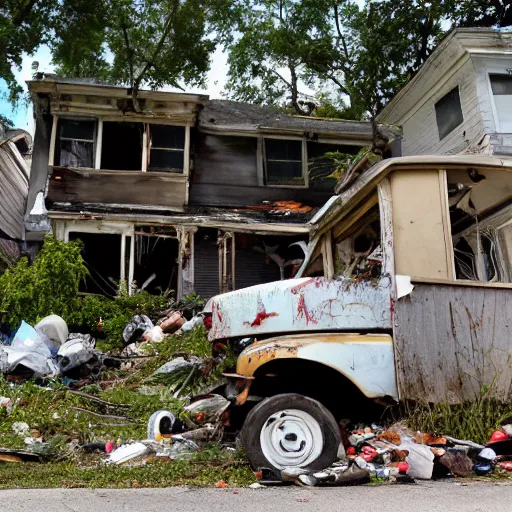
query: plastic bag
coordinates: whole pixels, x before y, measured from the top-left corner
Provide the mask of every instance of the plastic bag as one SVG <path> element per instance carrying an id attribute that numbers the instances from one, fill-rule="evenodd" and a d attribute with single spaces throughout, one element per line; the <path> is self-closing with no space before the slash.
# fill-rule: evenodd
<path id="1" fill-rule="evenodd" d="M 406 474 L 416 479 L 421 479 L 428 480 L 432 478 L 434 463 L 433 465 L 434 456 L 429 446 L 406 442 L 398 447 L 402 450 L 406 450 L 409 452 L 406 458 L 406 462 L 410 465 Z"/>

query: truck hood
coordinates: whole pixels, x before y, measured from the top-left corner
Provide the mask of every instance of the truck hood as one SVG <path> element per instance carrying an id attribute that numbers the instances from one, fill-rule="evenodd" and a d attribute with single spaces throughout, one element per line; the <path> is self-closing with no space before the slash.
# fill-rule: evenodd
<path id="1" fill-rule="evenodd" d="M 357 281 L 352 279 L 328 280 L 321 278 L 304 278 L 279 281 L 246 288 L 213 297 L 204 309 L 212 314 L 212 326 L 208 335 L 210 340 L 254 336 L 263 334 L 334 330 L 391 329 L 391 282 L 388 276 L 376 281 Z"/>

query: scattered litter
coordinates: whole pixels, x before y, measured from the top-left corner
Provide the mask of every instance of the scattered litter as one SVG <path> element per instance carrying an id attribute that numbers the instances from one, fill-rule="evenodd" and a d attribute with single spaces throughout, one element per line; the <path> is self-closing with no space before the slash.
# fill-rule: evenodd
<path id="1" fill-rule="evenodd" d="M 265 487 L 261 484 L 257 482 L 256 482 L 249 485 L 249 488 L 254 489 L 261 489 Z"/>
<path id="2" fill-rule="evenodd" d="M 218 488 L 229 488 L 229 486 L 226 482 L 221 480 L 222 481 L 218 481 L 215 486 Z"/>
<path id="3" fill-rule="evenodd" d="M 109 458 L 107 459 L 107 463 L 122 464 L 142 455 L 146 454 L 149 450 L 147 446 L 140 442 L 135 442 L 137 443 L 123 445 L 118 448 L 114 450 L 109 454 Z"/>

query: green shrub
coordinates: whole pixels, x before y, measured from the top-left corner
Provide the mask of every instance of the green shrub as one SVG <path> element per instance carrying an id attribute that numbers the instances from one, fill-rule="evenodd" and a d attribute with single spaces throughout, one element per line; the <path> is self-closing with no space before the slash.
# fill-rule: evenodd
<path id="1" fill-rule="evenodd" d="M 16 329 L 23 320 L 33 325 L 45 316 L 52 314 L 58 314 L 65 318 L 71 315 L 78 307 L 78 291 L 80 280 L 87 276 L 87 270 L 81 255 L 81 244 L 77 242 L 66 243 L 47 236 L 41 249 L 31 266 L 26 258 L 21 258 L 15 265 L 0 276 L 0 309 L 3 319 L 12 329 Z"/>

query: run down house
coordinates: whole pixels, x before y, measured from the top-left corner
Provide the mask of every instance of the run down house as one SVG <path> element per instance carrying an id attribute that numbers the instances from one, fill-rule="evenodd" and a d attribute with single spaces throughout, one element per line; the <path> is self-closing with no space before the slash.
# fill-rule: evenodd
<path id="1" fill-rule="evenodd" d="M 223 100 L 209 100 L 207 96 L 164 92 L 140 91 L 138 97 L 139 109 L 135 110 L 129 89 L 42 76 L 28 84 L 34 106 L 36 127 L 26 220 L 27 239 L 37 243 L 50 230 L 61 240 L 83 240 L 85 260 L 90 272 L 83 291 L 115 295 L 118 282 L 127 281 L 130 290 L 143 288 L 155 293 L 171 289 L 180 297 L 194 291 L 207 298 L 219 293 L 292 276 L 304 258 L 304 247 L 309 237 L 306 221 L 333 193 L 335 179 L 319 179 L 316 161 L 327 152 L 357 153 L 362 147 L 373 145 L 374 137 L 372 126 L 368 122 L 338 121 L 284 115 L 268 108 Z"/>

